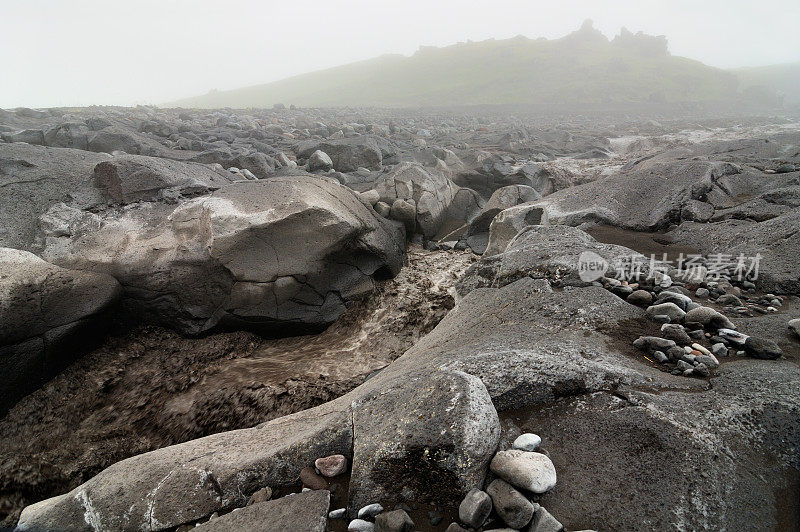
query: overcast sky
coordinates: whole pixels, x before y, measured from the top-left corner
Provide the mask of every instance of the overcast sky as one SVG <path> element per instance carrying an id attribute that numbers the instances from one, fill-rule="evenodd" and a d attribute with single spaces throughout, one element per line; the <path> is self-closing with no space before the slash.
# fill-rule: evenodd
<path id="1" fill-rule="evenodd" d="M 0 108 L 117 104 L 158 103 L 208 92 L 211 88 L 228 89 L 273 81 L 289 76 L 388 53 L 412 54 L 420 45 L 448 45 L 459 41 L 524 36 L 556 38 L 577 29 L 586 17 L 611 38 L 622 28 L 669 37 L 670 52 L 723 68 L 800 61 L 800 0 L 669 0 L 547 0 L 480 0 L 298 0 L 268 1 L 220 0 L 0 0 Z"/>

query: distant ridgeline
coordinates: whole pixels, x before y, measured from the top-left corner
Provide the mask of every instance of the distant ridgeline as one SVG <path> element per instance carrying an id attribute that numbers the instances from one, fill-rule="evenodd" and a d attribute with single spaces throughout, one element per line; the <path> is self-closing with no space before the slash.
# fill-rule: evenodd
<path id="1" fill-rule="evenodd" d="M 705 65 L 698 61 L 669 55 L 666 37 L 634 34 L 623 28 L 620 34 L 610 41 L 587 20 L 580 29 L 560 39 L 531 39 L 521 36 L 509 39 L 462 43 L 441 48 L 423 47 L 411 57 L 390 55 L 297 76 L 267 84 L 226 91 L 213 91 L 205 95 L 169 103 L 175 106 L 211 108 L 226 107 L 269 107 L 279 103 L 306 106 L 447 106 L 493 104 L 592 104 L 638 102 L 705 102 L 730 100 L 741 97 L 738 74 Z M 765 88 L 768 98 L 775 95 Z"/>

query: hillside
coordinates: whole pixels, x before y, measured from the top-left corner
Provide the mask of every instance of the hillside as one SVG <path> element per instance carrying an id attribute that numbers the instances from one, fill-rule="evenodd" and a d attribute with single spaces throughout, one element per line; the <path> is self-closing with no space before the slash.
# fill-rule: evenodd
<path id="1" fill-rule="evenodd" d="M 743 93 L 752 99 L 771 98 L 777 98 L 779 103 L 782 98 L 784 104 L 795 105 L 800 104 L 800 62 L 795 63 L 736 69 L 732 71 L 740 78 L 740 87 Z"/>
<path id="2" fill-rule="evenodd" d="M 734 75 L 690 59 L 669 55 L 665 38 L 630 33 L 625 29 L 611 41 L 587 22 L 579 30 L 557 40 L 531 39 L 520 36 L 511 39 L 461 43 L 443 48 L 424 47 L 410 57 L 391 55 L 306 74 L 267 84 L 226 91 L 213 91 L 204 95 L 173 102 L 171 106 L 207 108 L 232 107 L 269 107 L 277 103 L 305 106 L 425 106 L 491 104 L 599 103 L 605 102 L 716 100 L 729 98 L 736 93 L 737 80 Z"/>

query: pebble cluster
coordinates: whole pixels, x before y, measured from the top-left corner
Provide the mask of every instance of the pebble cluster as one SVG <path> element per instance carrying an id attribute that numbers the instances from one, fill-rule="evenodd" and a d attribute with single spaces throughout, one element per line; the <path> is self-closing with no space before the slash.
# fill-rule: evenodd
<path id="1" fill-rule="evenodd" d="M 644 352 L 648 359 L 663 366 L 676 375 L 707 377 L 720 365 L 720 358 L 735 355 L 766 359 L 777 359 L 783 354 L 781 348 L 771 339 L 747 335 L 736 330 L 736 326 L 724 313 L 695 301 L 692 297 L 721 305 L 725 313 L 746 316 L 776 312 L 785 299 L 774 294 L 755 295 L 756 285 L 748 280 L 737 281 L 726 276 L 709 278 L 704 272 L 682 281 L 676 270 L 674 276 L 663 274 L 635 283 L 604 277 L 599 280 L 600 285 L 632 304 L 645 308 L 646 318 L 662 324 L 659 336 L 641 336 L 633 342 L 634 346 Z M 794 330 L 797 325 L 793 319 L 788 326 Z"/>

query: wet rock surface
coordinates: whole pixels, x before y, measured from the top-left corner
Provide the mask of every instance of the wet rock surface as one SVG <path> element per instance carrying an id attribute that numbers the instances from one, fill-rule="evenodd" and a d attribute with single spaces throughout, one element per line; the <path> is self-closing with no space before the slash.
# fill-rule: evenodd
<path id="1" fill-rule="evenodd" d="M 797 526 L 800 353 L 797 254 L 798 123 L 777 117 L 706 117 L 696 108 L 682 116 L 528 116 L 524 110 L 416 111 L 317 109 L 193 111 L 136 107 L 0 113 L 0 245 L 30 252 L 79 276 L 104 275 L 123 292 L 110 334 L 93 334 L 100 344 L 11 408 L 0 421 L 0 518 L 23 529 L 249 529 L 253 521 L 310 530 L 615 529 L 737 529 L 748 522 L 773 531 Z M 757 276 L 748 260 L 761 257 Z"/>

